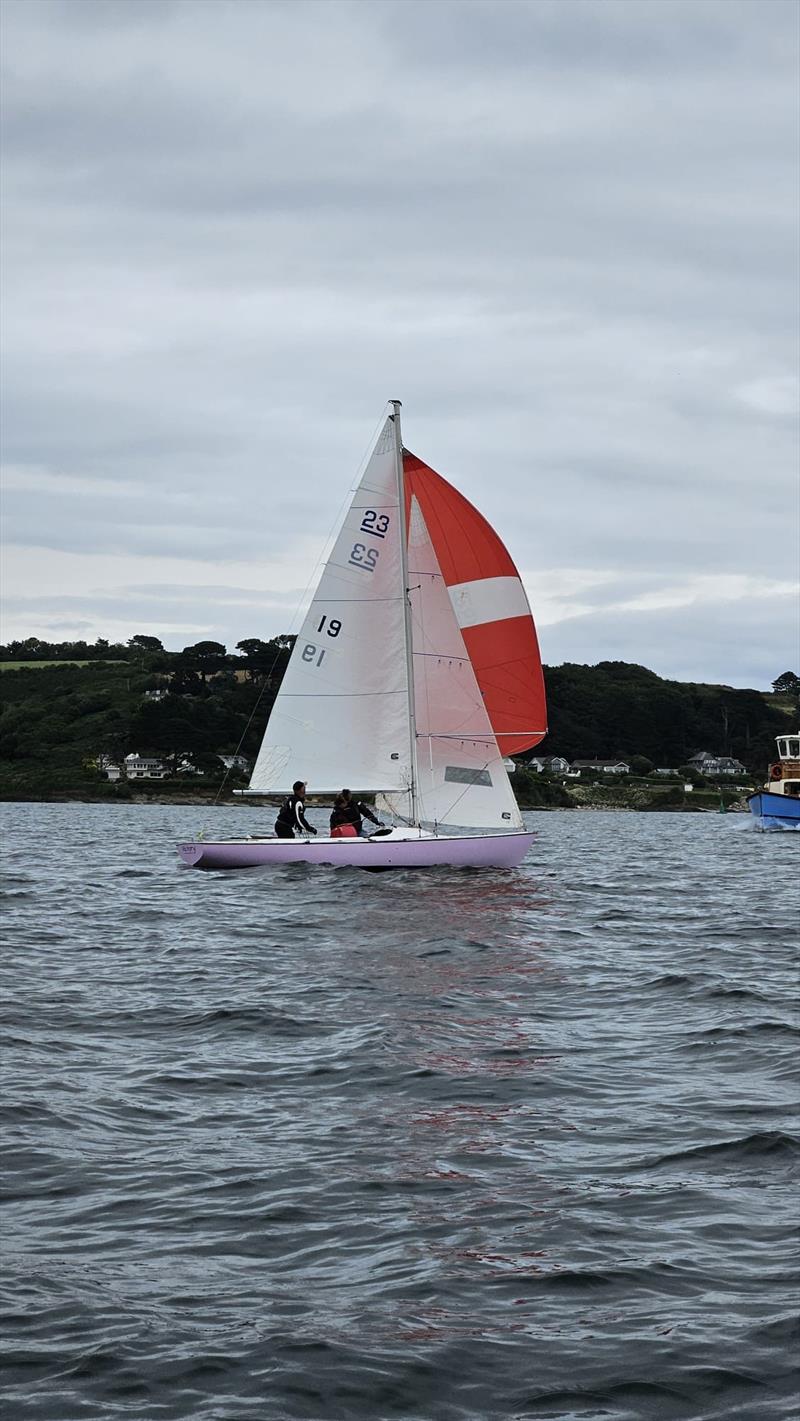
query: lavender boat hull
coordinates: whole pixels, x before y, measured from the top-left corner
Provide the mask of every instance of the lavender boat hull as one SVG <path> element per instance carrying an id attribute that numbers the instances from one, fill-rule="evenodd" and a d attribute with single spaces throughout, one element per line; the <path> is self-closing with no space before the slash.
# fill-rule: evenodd
<path id="1" fill-rule="evenodd" d="M 289 840 L 273 838 L 246 838 L 217 841 L 198 840 L 179 844 L 178 851 L 183 863 L 191 867 L 209 870 L 224 870 L 301 863 L 372 870 L 444 867 L 513 868 L 522 863 L 533 841 L 534 833 L 519 832 L 505 834 L 476 836 L 390 835 L 373 838 Z"/>

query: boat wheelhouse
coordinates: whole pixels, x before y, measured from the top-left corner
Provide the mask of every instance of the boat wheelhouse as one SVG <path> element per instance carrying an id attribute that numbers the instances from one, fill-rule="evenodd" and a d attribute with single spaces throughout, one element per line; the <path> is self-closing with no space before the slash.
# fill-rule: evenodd
<path id="1" fill-rule="evenodd" d="M 767 782 L 762 790 L 751 796 L 748 801 L 750 809 L 762 829 L 800 829 L 800 732 L 777 736 L 778 759 L 770 765 Z"/>

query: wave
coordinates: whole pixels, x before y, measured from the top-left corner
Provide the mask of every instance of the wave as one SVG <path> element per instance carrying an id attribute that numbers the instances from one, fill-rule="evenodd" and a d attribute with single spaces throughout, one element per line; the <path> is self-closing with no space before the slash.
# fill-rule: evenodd
<path id="1" fill-rule="evenodd" d="M 642 1161 L 636 1167 L 640 1169 L 654 1169 L 677 1164 L 736 1164 L 768 1159 L 773 1163 L 782 1161 L 793 1162 L 800 1156 L 800 1140 L 792 1134 L 781 1131 L 764 1131 L 751 1134 L 737 1139 L 696 1146 L 688 1149 L 672 1152 Z"/>
<path id="2" fill-rule="evenodd" d="M 671 988 L 689 985 L 695 979 L 691 976 L 677 973 L 668 973 L 655 978 L 644 984 L 647 988 Z"/>
<path id="3" fill-rule="evenodd" d="M 800 1036 L 800 1028 L 791 1023 L 778 1020 L 763 1020 L 735 1026 L 727 1025 L 722 1025 L 709 1028 L 701 1033 L 702 1037 L 708 1039 L 718 1039 L 722 1038 L 733 1040 L 759 1035 L 768 1035 L 785 1036 L 791 1039 Z"/>
<path id="4" fill-rule="evenodd" d="M 712 1000 L 752 1000 L 762 1002 L 766 1002 L 770 1000 L 767 995 L 753 988 L 721 984 L 715 984 L 700 991 L 697 995 Z"/>

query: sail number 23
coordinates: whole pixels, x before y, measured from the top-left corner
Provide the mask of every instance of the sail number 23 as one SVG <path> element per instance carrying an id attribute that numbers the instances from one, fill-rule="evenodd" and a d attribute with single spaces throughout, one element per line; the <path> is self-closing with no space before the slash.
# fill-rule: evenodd
<path id="1" fill-rule="evenodd" d="M 360 530 L 382 539 L 386 537 L 390 524 L 390 516 L 373 509 L 366 509 L 363 513 Z"/>
<path id="2" fill-rule="evenodd" d="M 357 542 L 353 546 L 347 563 L 363 571 L 374 572 L 378 559 L 380 550 L 375 548 L 367 548 L 363 543 Z"/>
<path id="3" fill-rule="evenodd" d="M 382 540 L 386 538 L 390 525 L 390 516 L 373 509 L 365 509 L 362 514 L 360 531 Z M 379 555 L 379 549 L 357 542 L 352 548 L 348 561 L 349 565 L 371 573 L 375 570 Z"/>

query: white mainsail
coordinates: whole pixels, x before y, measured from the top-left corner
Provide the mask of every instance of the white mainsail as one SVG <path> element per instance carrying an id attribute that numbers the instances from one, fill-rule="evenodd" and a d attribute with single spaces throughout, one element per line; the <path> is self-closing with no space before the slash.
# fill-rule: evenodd
<path id="1" fill-rule="evenodd" d="M 250 791 L 271 794 L 288 793 L 295 779 L 305 780 L 311 794 L 333 794 L 344 786 L 363 792 L 406 790 L 411 780 L 409 704 L 405 648 L 401 530 L 394 421 L 389 415 L 375 445 L 300 632 L 276 700 L 250 782 Z"/>
<path id="2" fill-rule="evenodd" d="M 424 823 L 492 829 L 521 828 L 522 820 L 456 616 L 418 500 L 412 497 L 408 545 L 408 573 L 412 618 L 413 671 L 417 741 L 418 800 L 419 816 Z M 382 800 L 386 807 L 406 818 L 408 811 L 408 796 L 387 795 Z"/>

